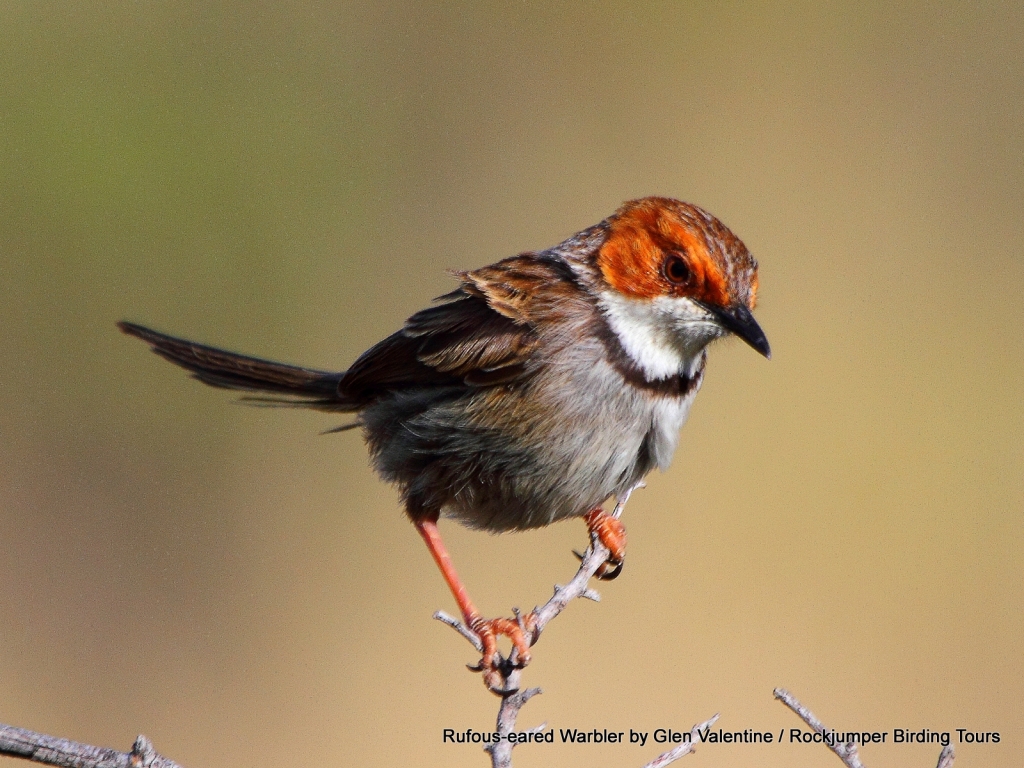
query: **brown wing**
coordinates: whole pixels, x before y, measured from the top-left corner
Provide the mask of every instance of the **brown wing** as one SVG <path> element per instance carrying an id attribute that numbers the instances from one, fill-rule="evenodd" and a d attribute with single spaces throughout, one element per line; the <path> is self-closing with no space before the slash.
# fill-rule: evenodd
<path id="1" fill-rule="evenodd" d="M 401 330 L 376 345 L 361 356 L 346 373 L 338 386 L 342 398 L 365 404 L 386 393 L 413 388 L 443 386 L 490 386 L 520 381 L 531 374 L 531 357 L 540 342 L 535 325 L 554 296 L 567 288 L 572 290 L 565 267 L 559 263 L 530 254 L 524 254 L 475 271 L 455 273 L 463 280 L 459 288 L 439 299 L 442 303 L 412 315 Z"/>

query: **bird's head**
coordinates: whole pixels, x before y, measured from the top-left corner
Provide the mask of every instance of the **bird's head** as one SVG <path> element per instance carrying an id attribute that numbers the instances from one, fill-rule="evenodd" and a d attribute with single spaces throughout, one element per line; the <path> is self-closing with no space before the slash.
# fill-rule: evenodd
<path id="1" fill-rule="evenodd" d="M 628 202 L 606 221 L 607 234 L 595 257 L 600 280 L 599 302 L 610 325 L 631 358 L 651 380 L 693 374 L 702 359 L 704 349 L 712 340 L 732 333 L 766 357 L 770 356 L 769 342 L 750 311 L 757 305 L 757 262 L 742 243 L 722 222 L 697 206 L 667 198 L 650 197 Z"/>

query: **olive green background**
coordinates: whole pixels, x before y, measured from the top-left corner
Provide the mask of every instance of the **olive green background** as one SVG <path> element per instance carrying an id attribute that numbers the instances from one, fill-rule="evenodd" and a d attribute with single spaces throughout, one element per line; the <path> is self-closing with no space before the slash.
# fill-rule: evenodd
<path id="1" fill-rule="evenodd" d="M 708 207 L 739 235 L 762 263 L 759 318 L 774 348 L 769 363 L 738 341 L 719 342 L 672 468 L 635 496 L 626 514 L 630 553 L 621 579 L 601 587 L 602 603 L 576 603 L 545 632 L 523 681 L 546 690 L 523 711 L 520 726 L 683 730 L 719 711 L 724 730 L 796 728 L 800 722 L 772 698 L 773 686 L 787 686 L 833 728 L 999 731 L 1000 745 L 958 745 L 958 765 L 1003 766 L 1018 762 L 1024 745 L 1024 533 L 1024 301 L 1024 14 L 1019 3 L 476 3 L 9 2 L 0 5 L 0 721 L 125 750 L 140 730 L 184 766 L 415 765 L 484 766 L 478 747 L 442 745 L 442 728 L 490 730 L 498 701 L 462 666 L 476 658 L 467 643 L 429 617 L 453 602 L 391 489 L 373 476 L 358 434 L 318 435 L 340 421 L 320 414 L 239 407 L 231 394 L 202 387 L 113 328 L 122 317 L 249 353 L 338 370 L 453 283 L 443 272 L 554 244 L 638 195 L 671 195 Z M 532 607 L 575 570 L 570 549 L 585 544 L 584 526 L 575 520 L 532 533 L 495 537 L 441 524 L 473 596 L 487 614 Z M 706 746 L 684 761 L 701 766 L 838 766 L 823 746 Z M 519 747 L 516 766 L 643 765 L 661 749 L 635 746 Z M 865 747 L 868 766 L 935 765 L 937 745 Z"/>

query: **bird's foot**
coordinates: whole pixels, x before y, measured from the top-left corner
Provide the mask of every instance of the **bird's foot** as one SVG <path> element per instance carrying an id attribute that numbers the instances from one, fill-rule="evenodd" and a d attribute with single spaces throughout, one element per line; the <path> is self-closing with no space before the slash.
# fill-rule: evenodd
<path id="1" fill-rule="evenodd" d="M 591 534 L 597 537 L 601 544 L 609 550 L 609 556 L 605 563 L 596 571 L 595 576 L 602 580 L 611 580 L 616 578 L 621 572 L 624 562 L 626 543 L 626 533 L 625 528 L 619 519 L 606 512 L 601 507 L 597 507 L 588 513 L 584 518 Z"/>
<path id="2" fill-rule="evenodd" d="M 509 679 L 513 671 L 526 666 L 531 658 L 530 647 L 537 638 L 535 613 L 531 612 L 525 616 L 517 615 L 515 619 L 505 618 L 484 619 L 478 616 L 467 619 L 468 625 L 479 638 L 482 646 L 482 658 L 477 665 L 468 667 L 473 671 L 482 671 L 485 684 L 489 690 L 499 695 L 505 696 L 516 692 L 517 686 L 509 688 Z M 508 637 L 512 644 L 512 651 L 507 658 L 503 657 L 496 646 L 498 636 Z"/>

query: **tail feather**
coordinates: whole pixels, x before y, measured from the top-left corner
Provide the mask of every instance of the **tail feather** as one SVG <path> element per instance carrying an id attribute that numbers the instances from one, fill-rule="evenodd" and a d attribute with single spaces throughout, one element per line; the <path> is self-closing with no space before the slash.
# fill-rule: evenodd
<path id="1" fill-rule="evenodd" d="M 193 377 L 209 385 L 222 388 L 273 393 L 288 396 L 280 398 L 258 398 L 265 404 L 301 406 L 334 411 L 354 411 L 356 406 L 340 395 L 338 386 L 343 374 L 287 365 L 218 349 L 161 333 L 134 323 L 122 321 L 117 324 L 121 331 L 146 341 L 155 353 L 191 372 Z"/>

